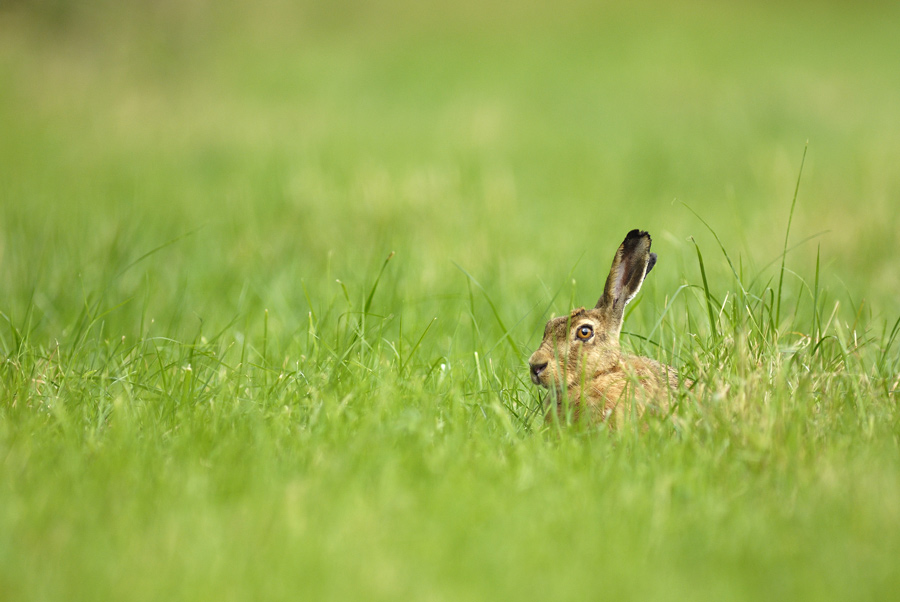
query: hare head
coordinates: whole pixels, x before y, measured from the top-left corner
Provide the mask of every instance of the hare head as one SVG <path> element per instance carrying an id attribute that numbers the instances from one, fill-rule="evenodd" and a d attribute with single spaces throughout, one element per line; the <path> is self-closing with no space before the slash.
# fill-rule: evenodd
<path id="1" fill-rule="evenodd" d="M 588 399 L 589 404 L 611 398 L 610 389 L 616 389 L 620 395 L 630 372 L 641 372 L 656 362 L 639 358 L 642 362 L 631 370 L 623 362 L 619 340 L 626 306 L 637 294 L 646 276 L 656 263 L 656 255 L 650 252 L 651 236 L 646 232 L 635 229 L 629 232 L 615 254 L 602 296 L 593 309 L 578 308 L 565 315 L 551 319 L 546 325 L 541 344 L 529 359 L 531 380 L 539 386 L 556 389 L 558 399 L 566 396 L 578 403 L 582 396 L 579 391 L 598 399 Z"/>

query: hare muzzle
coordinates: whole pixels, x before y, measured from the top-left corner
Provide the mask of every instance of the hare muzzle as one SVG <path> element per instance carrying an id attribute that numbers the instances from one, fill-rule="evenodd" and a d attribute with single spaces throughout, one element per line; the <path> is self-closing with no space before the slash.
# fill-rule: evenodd
<path id="1" fill-rule="evenodd" d="M 531 356 L 529 360 L 530 374 L 532 382 L 537 385 L 545 385 L 540 376 L 544 374 L 549 364 L 549 360 L 542 354 L 536 352 Z"/>

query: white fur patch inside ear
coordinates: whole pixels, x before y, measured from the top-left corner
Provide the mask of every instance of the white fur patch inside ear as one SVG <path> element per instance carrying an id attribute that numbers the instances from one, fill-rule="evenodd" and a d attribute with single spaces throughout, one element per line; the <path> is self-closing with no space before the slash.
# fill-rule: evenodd
<path id="1" fill-rule="evenodd" d="M 638 284 L 638 285 L 626 298 L 624 304 L 626 305 L 633 300 L 633 299 L 637 294 L 639 291 L 641 287 L 642 282 Z"/>
<path id="2" fill-rule="evenodd" d="M 623 307 L 633 300 L 639 291 L 646 276 L 647 266 L 644 267 L 644 273 L 633 290 L 629 292 L 624 289 L 627 283 L 625 265 L 624 261 L 618 268 L 616 282 L 616 289 L 619 293 L 616 299 L 617 301 L 624 296 Z"/>

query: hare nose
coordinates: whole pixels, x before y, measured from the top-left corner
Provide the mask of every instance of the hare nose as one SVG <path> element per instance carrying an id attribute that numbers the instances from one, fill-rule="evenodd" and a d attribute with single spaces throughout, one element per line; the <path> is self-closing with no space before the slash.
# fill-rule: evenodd
<path id="1" fill-rule="evenodd" d="M 546 369 L 548 365 L 548 361 L 533 361 L 529 363 L 531 375 L 535 379 Z"/>

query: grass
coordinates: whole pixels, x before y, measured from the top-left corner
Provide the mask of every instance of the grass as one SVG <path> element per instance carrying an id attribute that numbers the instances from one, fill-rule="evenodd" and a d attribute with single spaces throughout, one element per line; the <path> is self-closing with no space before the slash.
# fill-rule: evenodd
<path id="1" fill-rule="evenodd" d="M 361 3 L 211 7 L 199 2 L 132 5 L 16 2 L 0 9 L 0 591 L 2 599 L 641 599 L 895 599 L 900 588 L 900 420 L 897 409 L 900 337 L 894 252 L 900 142 L 897 138 L 896 6 L 758 4 L 752 7 L 640 3 L 626 9 L 575 2 L 558 8 L 527 1 L 513 14 L 499 5 L 456 3 L 432 7 L 395 0 L 376 9 Z M 660 260 L 625 319 L 625 347 L 666 361 L 705 386 L 678 399 L 677 421 L 654 421 L 646 433 L 544 425 L 524 365 L 549 315 L 596 302 L 616 244 L 633 226 L 650 230 Z"/>

